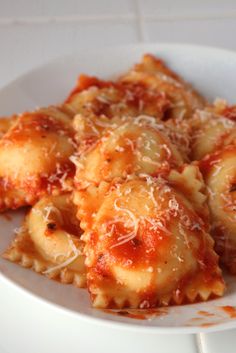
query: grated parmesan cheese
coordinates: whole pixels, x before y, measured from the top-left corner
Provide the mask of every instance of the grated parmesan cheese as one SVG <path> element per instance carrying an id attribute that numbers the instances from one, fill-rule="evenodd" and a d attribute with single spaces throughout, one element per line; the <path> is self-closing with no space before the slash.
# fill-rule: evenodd
<path id="1" fill-rule="evenodd" d="M 62 263 L 55 266 L 51 267 L 43 272 L 43 274 L 50 274 L 54 272 L 64 268 L 69 265 L 73 262 L 81 255 L 81 251 L 78 249 L 76 247 L 74 243 L 70 234 L 66 233 L 72 252 L 74 255 L 69 258 Z M 57 257 L 61 255 L 62 254 L 57 254 Z"/>
<path id="2" fill-rule="evenodd" d="M 139 226 L 139 220 L 134 214 L 134 213 L 129 210 L 125 208 L 121 207 L 120 208 L 117 204 L 117 198 L 114 203 L 114 207 L 116 211 L 121 211 L 126 213 L 129 217 L 131 222 L 131 226 L 133 227 L 133 230 L 122 236 L 118 237 L 118 243 L 115 244 L 110 247 L 113 248 L 124 244 L 130 241 L 136 237 L 138 232 Z"/>

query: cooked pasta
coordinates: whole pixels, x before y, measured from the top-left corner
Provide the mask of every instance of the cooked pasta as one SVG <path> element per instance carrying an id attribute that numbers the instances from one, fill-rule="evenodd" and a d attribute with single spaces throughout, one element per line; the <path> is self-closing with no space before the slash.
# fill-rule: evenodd
<path id="1" fill-rule="evenodd" d="M 45 196 L 33 207 L 25 219 L 23 227 L 18 230 L 15 239 L 9 248 L 5 252 L 3 256 L 9 260 L 18 263 L 24 267 L 30 268 L 39 273 L 43 274 L 52 279 L 56 279 L 63 283 L 72 283 L 78 287 L 84 287 L 86 283 L 86 272 L 84 262 L 83 248 L 84 246 L 83 242 L 80 238 L 82 233 L 77 219 L 75 214 L 76 210 L 70 198 L 70 194 L 59 196 Z"/>
<path id="2" fill-rule="evenodd" d="M 2 117 L 0 119 L 0 138 L 6 133 L 15 122 L 17 118 L 18 117 L 14 116 L 10 118 Z"/>
<path id="3" fill-rule="evenodd" d="M 236 108 L 219 99 L 212 104 L 206 100 L 161 60 L 148 53 L 131 69 L 112 81 L 81 74 L 76 86 L 62 105 L 44 108 L 14 116 L 10 119 L 0 118 L 0 211 L 27 206 L 31 206 L 13 242 L 3 255 L 6 259 L 63 283 L 71 283 L 78 287 L 87 287 L 94 308 L 134 308 L 145 309 L 159 306 L 178 305 L 206 300 L 224 295 L 225 285 L 218 262 L 226 265 L 230 272 L 236 274 Z"/>
<path id="4" fill-rule="evenodd" d="M 191 122 L 191 125 L 193 130 L 191 148 L 191 158 L 194 160 L 199 160 L 208 154 L 213 152 L 228 145 L 236 144 L 236 121 L 231 120 L 223 115 L 219 115 L 206 109 L 206 110 L 196 112 Z"/>
<path id="5" fill-rule="evenodd" d="M 207 232 L 203 221 L 196 213 L 194 207 L 182 192 L 176 190 L 163 179 L 148 177 L 143 179 L 134 179 L 121 184 L 117 183 L 110 186 L 104 196 L 104 200 L 94 214 L 91 226 L 85 225 L 83 239 L 85 243 L 86 264 L 88 268 L 88 286 L 94 306 L 104 308 L 109 307 L 122 308 L 127 306 L 133 308 L 147 308 L 161 305 L 180 304 L 197 300 L 206 300 L 212 296 L 223 295 L 224 285 L 218 265 L 218 258 L 213 249 L 213 241 Z M 79 213 L 82 220 L 85 209 Z M 82 228 L 85 223 L 81 222 Z"/>
<path id="6" fill-rule="evenodd" d="M 184 160 L 176 145 L 173 144 L 168 136 L 168 129 L 160 122 L 158 122 L 153 118 L 146 116 L 140 116 L 135 118 L 122 120 L 115 120 L 111 119 L 106 128 L 103 129 L 95 144 L 76 159 L 77 169 L 75 181 L 77 185 L 87 183 L 93 183 L 98 184 L 102 181 L 111 181 L 115 178 L 125 178 L 130 175 L 134 174 L 139 175 L 143 173 L 153 175 L 162 174 L 168 172 L 170 168 L 180 165 Z M 86 121 L 82 125 L 86 125 Z"/>
<path id="7" fill-rule="evenodd" d="M 70 186 L 74 172 L 74 165 L 68 158 L 74 153 L 75 147 L 75 143 L 73 140 L 74 133 L 71 120 L 57 108 L 52 107 L 45 109 L 41 109 L 32 113 L 25 113 L 19 116 L 9 130 L 5 133 L 0 141 L 0 210 L 9 209 L 14 209 L 23 206 L 32 205 L 41 197 L 46 194 L 55 194 L 68 189 Z"/>
<path id="8" fill-rule="evenodd" d="M 164 119 L 175 118 L 179 119 L 190 118 L 192 115 L 195 109 L 200 109 L 204 107 L 207 102 L 188 84 L 181 78 L 167 67 L 162 60 L 155 58 L 153 55 L 147 54 L 142 59 L 141 63 L 137 64 L 126 74 L 121 77 L 121 82 L 125 83 L 140 84 L 145 85 L 149 90 L 157 89 L 169 99 L 171 103 L 164 115 Z"/>
<path id="9" fill-rule="evenodd" d="M 232 145 L 207 156 L 206 158 L 201 161 L 200 165 L 206 184 L 208 192 L 209 208 L 210 208 L 212 225 L 212 234 L 216 242 L 216 248 L 221 257 L 221 261 L 229 268 L 230 272 L 236 274 L 236 145 Z"/>
<path id="10" fill-rule="evenodd" d="M 218 98 L 217 98 L 212 105 L 208 106 L 208 110 L 215 113 L 219 115 L 221 115 L 231 120 L 236 121 L 236 105 L 229 105 L 226 100 Z"/>
<path id="11" fill-rule="evenodd" d="M 165 94 L 154 88 L 147 89 L 147 86 L 141 82 L 128 83 L 103 81 L 96 78 L 82 75 L 79 78 L 77 86 L 72 92 L 66 101 L 64 106 L 66 109 L 74 114 L 90 115 L 103 116 L 110 118 L 116 116 L 134 116 L 144 114 L 162 118 L 165 111 L 171 105 Z"/>

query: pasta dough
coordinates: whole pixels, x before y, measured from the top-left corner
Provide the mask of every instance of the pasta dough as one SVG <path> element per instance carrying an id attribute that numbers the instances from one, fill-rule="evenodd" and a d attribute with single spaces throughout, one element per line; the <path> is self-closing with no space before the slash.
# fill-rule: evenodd
<path id="1" fill-rule="evenodd" d="M 146 116 L 138 116 L 140 117 L 130 119 L 112 120 L 107 125 L 108 127 L 103 129 L 94 145 L 90 146 L 86 152 L 83 152 L 77 160 L 77 169 L 75 181 L 78 188 L 80 184 L 93 183 L 98 184 L 102 181 L 111 181 L 115 178 L 125 178 L 129 175 L 139 175 L 143 173 L 151 175 L 162 174 L 168 172 L 171 167 L 175 167 L 183 163 L 183 158 L 176 145 L 172 143 L 166 132 L 168 129 L 154 119 Z"/>
<path id="2" fill-rule="evenodd" d="M 176 74 L 172 71 L 159 59 L 147 54 L 143 56 L 143 60 L 116 82 L 108 81 L 103 81 L 93 77 L 81 75 L 75 88 L 69 96 L 65 103 L 68 110 L 74 114 L 78 113 L 83 115 L 94 114 L 99 116 L 104 115 L 108 117 L 121 116 L 135 116 L 143 114 L 157 117 L 161 119 L 178 118 L 190 117 L 195 109 L 204 107 L 205 103 L 204 99 Z"/>
<path id="3" fill-rule="evenodd" d="M 34 206 L 26 217 L 23 228 L 20 229 L 15 239 L 9 249 L 5 251 L 3 256 L 10 261 L 16 262 L 25 267 L 31 268 L 37 272 L 45 275 L 50 278 L 59 280 L 63 283 L 72 283 L 78 287 L 84 287 L 86 283 L 86 272 L 84 262 L 83 249 L 84 245 L 80 238 L 82 233 L 77 219 L 75 214 L 76 210 L 70 199 L 70 195 L 63 195 L 59 196 L 45 196 Z"/>
<path id="4" fill-rule="evenodd" d="M 212 234 L 216 241 L 216 248 L 221 257 L 221 261 L 229 268 L 230 272 L 236 274 L 236 145 L 232 146 L 229 146 L 210 155 L 201 161 L 200 166 L 207 186 L 209 202 L 209 207 L 211 212 Z"/>
<path id="5" fill-rule="evenodd" d="M 227 101 L 223 99 L 218 98 L 214 101 L 213 105 L 208 106 L 207 108 L 210 112 L 214 112 L 214 113 L 225 117 L 233 121 L 236 121 L 236 105 L 228 105 Z"/>
<path id="6" fill-rule="evenodd" d="M 75 144 L 73 140 L 73 131 L 71 119 L 57 108 L 52 107 L 45 109 L 41 109 L 32 113 L 25 113 L 19 116 L 15 122 L 0 141 L 0 211 L 8 208 L 13 209 L 27 205 L 32 205 L 41 197 L 46 194 L 53 194 L 58 193 L 69 188 L 74 172 L 74 167 L 69 158 L 74 152 Z"/>
<path id="7" fill-rule="evenodd" d="M 1 117 L 0 120 L 0 138 L 7 132 L 14 123 L 18 117 L 14 116 L 10 118 Z"/>
<path id="8" fill-rule="evenodd" d="M 205 111 L 197 111 L 191 123 L 193 131 L 192 137 L 192 141 L 191 145 L 192 147 L 191 158 L 195 160 L 200 160 L 206 155 L 224 147 L 231 144 L 236 144 L 236 122 L 228 118 L 210 111 L 209 112 L 207 108 Z"/>
<path id="9" fill-rule="evenodd" d="M 206 103 L 203 97 L 202 97 L 188 84 L 175 73 L 166 66 L 162 60 L 156 58 L 152 55 L 146 54 L 141 62 L 133 67 L 127 74 L 121 77 L 121 82 L 125 83 L 140 84 L 145 85 L 147 88 L 152 90 L 157 89 L 163 94 L 165 94 L 167 98 L 171 103 L 165 112 L 164 119 L 176 118 L 177 119 L 190 118 L 195 110 L 196 109 L 200 109 L 204 107 Z"/>
<path id="10" fill-rule="evenodd" d="M 123 308 L 121 307 L 146 308 L 160 305 L 179 304 L 186 302 L 192 302 L 198 299 L 206 300 L 213 295 L 223 295 L 224 285 L 218 265 L 218 258 L 213 249 L 213 241 L 207 232 L 203 221 L 197 214 L 188 199 L 180 192 L 171 187 L 164 179 L 147 177 L 143 179 L 134 179 L 120 184 L 114 183 L 106 187 L 106 192 L 102 191 L 103 201 L 97 201 L 98 208 L 97 212 L 93 207 L 93 218 L 91 223 L 82 221 L 86 218 L 86 199 L 84 198 L 83 210 L 80 203 L 79 216 L 85 232 L 82 238 L 85 242 L 86 264 L 88 268 L 88 286 L 94 306 L 103 308 L 110 307 Z M 75 203 L 80 194 L 79 192 L 75 197 Z M 95 194 L 99 198 L 100 194 Z M 89 197 L 88 202 L 92 202 Z"/>
<path id="11" fill-rule="evenodd" d="M 83 75 L 81 75 L 78 81 L 78 85 L 72 92 L 66 101 L 64 107 L 74 114 L 82 114 L 83 116 L 94 115 L 102 117 L 105 116 L 109 118 L 117 116 L 121 117 L 126 116 L 136 116 L 142 114 L 153 116 L 161 119 L 170 102 L 165 95 L 155 88 L 148 88 L 144 83 L 130 83 L 103 81 L 96 78 Z"/>
<path id="12" fill-rule="evenodd" d="M 62 104 L 15 116 L 8 120 L 0 118 L 0 211 L 26 206 L 32 206 L 14 240 L 3 256 L 7 259 L 63 283 L 71 283 L 78 287 L 88 287 L 94 308 L 149 308 L 159 306 L 178 305 L 206 300 L 223 295 L 225 287 L 214 246 L 222 261 L 232 273 L 236 273 L 236 230 L 235 226 L 236 188 L 236 118 L 236 108 L 223 100 L 210 104 L 186 82 L 159 59 L 147 53 L 135 66 L 115 80 L 109 81 L 86 75 L 80 75 L 76 87 Z"/>

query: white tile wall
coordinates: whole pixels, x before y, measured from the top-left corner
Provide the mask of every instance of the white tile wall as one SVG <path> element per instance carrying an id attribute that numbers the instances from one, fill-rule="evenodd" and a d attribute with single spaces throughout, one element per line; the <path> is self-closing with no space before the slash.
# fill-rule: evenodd
<path id="1" fill-rule="evenodd" d="M 60 23 L 28 24 L 0 25 L 0 86 L 15 78 L 19 74 L 58 56 L 74 51 L 78 51 L 92 45 L 97 47 L 104 46 L 134 43 L 138 43 L 137 25 L 134 21 L 126 22 L 125 20 L 120 22 L 104 21 L 99 21 L 96 23 L 92 22 L 76 22 L 72 24 L 68 23 Z M 96 41 L 93 40 L 96 33 Z"/>
<path id="2" fill-rule="evenodd" d="M 236 49 L 235 39 L 236 25 L 236 0 L 109 0 L 0 0 L 0 87 L 24 72 L 55 57 L 72 51 L 84 49 L 88 46 L 104 46 L 133 43 L 141 41 L 159 41 L 186 42 L 218 46 Z M 212 334 L 202 334 L 198 336 L 156 336 L 152 342 L 143 342 L 136 348 L 136 353 L 156 347 L 156 352 L 169 353 L 175 351 L 183 353 L 231 353 L 235 352 L 236 342 L 236 330 Z M 4 319 L 9 325 L 8 330 L 6 324 L 0 328 L 0 352 L 16 353 L 13 349 L 14 339 L 7 334 L 11 329 L 12 336 L 17 328 L 13 325 L 16 314 L 20 316 L 24 315 L 16 302 L 10 313 L 11 320 L 6 316 L 9 311 L 0 306 L 0 326 Z M 47 349 L 42 338 L 48 333 L 42 316 L 46 313 L 42 310 L 41 317 L 39 311 L 37 321 L 41 333 L 41 340 L 39 346 L 47 353 Z M 86 341 L 81 338 L 80 343 L 80 352 L 85 352 L 83 345 Z M 18 341 L 18 352 L 22 351 L 22 341 Z M 51 324 L 56 321 L 48 315 L 48 319 Z M 122 348 L 127 353 L 131 353 L 130 349 Z M 62 330 L 58 321 L 58 333 Z M 0 303 L 3 298 L 1 293 Z M 6 340 L 6 336 L 12 338 Z M 51 341 L 52 347 L 55 342 Z"/>
<path id="3" fill-rule="evenodd" d="M 13 18 L 48 17 L 54 17 L 58 16 L 63 17 L 71 16 L 74 17 L 75 15 L 80 16 L 92 17 L 95 16 L 104 16 L 110 15 L 117 16 L 124 15 L 128 17 L 134 15 L 135 9 L 135 2 L 132 0 L 121 0 L 117 1 L 103 0 L 83 0 L 85 1 L 72 0 L 10 0 L 0 1 L 0 19 L 9 18 Z"/>
<path id="4" fill-rule="evenodd" d="M 173 18 L 182 17 L 180 18 L 189 17 L 193 18 L 198 17 L 202 18 L 205 17 L 216 17 L 231 16 L 235 15 L 236 11 L 236 2 L 233 0 L 194 0 L 179 0 L 175 1 L 171 0 L 139 0 L 142 14 L 146 17 L 165 18 L 167 19 L 171 17 Z"/>
<path id="5" fill-rule="evenodd" d="M 236 49 L 236 43 L 233 39 L 234 34 L 236 31 L 236 19 L 230 18 L 209 19 L 203 18 L 205 19 L 187 19 L 179 20 L 181 19 L 173 20 L 146 20 L 145 27 L 145 41 L 159 41 L 184 42 L 222 47 L 232 49 Z"/>

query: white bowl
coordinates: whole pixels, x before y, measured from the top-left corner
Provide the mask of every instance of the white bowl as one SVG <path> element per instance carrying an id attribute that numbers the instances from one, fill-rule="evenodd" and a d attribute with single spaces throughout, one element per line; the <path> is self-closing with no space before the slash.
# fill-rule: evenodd
<path id="1" fill-rule="evenodd" d="M 166 44 L 152 45 L 129 46 L 104 49 L 94 49 L 83 51 L 58 59 L 30 72 L 11 83 L 0 91 L 0 116 L 32 109 L 39 106 L 45 106 L 63 101 L 75 84 L 77 76 L 81 73 L 87 73 L 91 75 L 97 75 L 103 78 L 111 78 L 125 71 L 142 57 L 143 53 L 152 53 L 164 59 L 168 64 L 208 98 L 223 97 L 234 103 L 236 88 L 236 53 L 215 48 L 187 45 Z M 36 306 L 38 300 L 44 301 L 60 310 L 81 320 L 91 320 L 115 327 L 127 329 L 143 330 L 147 332 L 166 333 L 184 333 L 221 330 L 236 327 L 236 318 L 232 318 L 221 307 L 226 306 L 236 306 L 236 277 L 227 276 L 226 280 L 228 286 L 224 297 L 204 303 L 200 303 L 169 308 L 158 315 L 151 317 L 147 320 L 141 320 L 110 314 L 100 310 L 96 310 L 91 308 L 87 291 L 83 289 L 77 289 L 70 285 L 62 285 L 5 260 L 0 258 L 0 276 L 3 283 L 10 282 L 20 290 L 34 298 Z M 13 238 L 13 229 L 20 225 L 23 215 L 21 211 L 10 213 L 11 221 L 7 220 L 5 216 L 0 216 L 1 233 L 0 238 L 0 253 L 4 251 Z"/>

